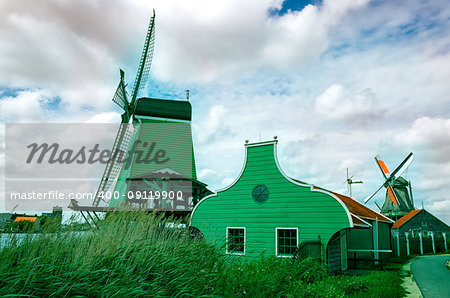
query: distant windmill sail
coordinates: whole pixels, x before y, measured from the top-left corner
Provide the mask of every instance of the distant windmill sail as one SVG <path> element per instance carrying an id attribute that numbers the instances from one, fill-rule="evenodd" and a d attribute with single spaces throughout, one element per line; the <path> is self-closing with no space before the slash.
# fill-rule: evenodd
<path id="1" fill-rule="evenodd" d="M 138 129 L 136 124 L 130 122 L 134 116 L 135 108 L 135 102 L 140 90 L 144 88 L 147 80 L 151 65 L 153 55 L 155 38 L 155 10 L 153 10 L 153 15 L 150 20 L 142 53 L 135 82 L 133 86 L 131 102 L 128 101 L 126 89 L 125 90 L 124 74 L 123 70 L 120 70 L 120 81 L 112 100 L 115 103 L 122 108 L 124 112 L 121 117 L 121 123 L 114 142 L 112 150 L 112 155 L 107 164 L 100 183 L 94 198 L 93 205 L 97 207 L 102 200 L 107 203 L 104 199 L 104 194 L 116 180 L 123 165 L 117 159 L 119 152 L 127 152 L 130 143 L 135 136 Z"/>

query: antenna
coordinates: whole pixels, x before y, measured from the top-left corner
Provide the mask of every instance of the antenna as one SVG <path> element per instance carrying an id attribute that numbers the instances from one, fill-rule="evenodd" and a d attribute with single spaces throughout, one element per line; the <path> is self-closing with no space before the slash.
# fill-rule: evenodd
<path id="1" fill-rule="evenodd" d="M 351 198 L 352 196 L 352 190 L 351 185 L 354 184 L 360 184 L 364 182 L 362 181 L 354 181 L 352 180 L 353 176 L 353 175 L 349 177 L 349 170 L 347 167 L 346 171 L 347 169 L 346 174 L 347 172 L 347 178 L 346 183 L 348 184 L 348 188 L 350 196 Z"/>

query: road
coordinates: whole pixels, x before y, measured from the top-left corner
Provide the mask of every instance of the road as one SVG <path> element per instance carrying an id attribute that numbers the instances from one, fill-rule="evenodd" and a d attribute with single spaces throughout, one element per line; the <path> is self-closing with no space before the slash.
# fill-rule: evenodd
<path id="1" fill-rule="evenodd" d="M 411 269 L 415 280 L 424 297 L 425 298 L 432 298 L 436 297 L 440 298 L 445 297 L 450 297 L 450 271 L 445 267 L 445 262 L 450 259 L 450 255 L 446 255 L 424 256 L 416 258 L 411 265 Z"/>

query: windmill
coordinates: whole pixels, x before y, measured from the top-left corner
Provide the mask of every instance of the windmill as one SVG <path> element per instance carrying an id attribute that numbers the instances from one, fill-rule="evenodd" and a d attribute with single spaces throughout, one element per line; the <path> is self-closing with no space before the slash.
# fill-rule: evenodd
<path id="1" fill-rule="evenodd" d="M 355 181 L 351 179 L 354 177 L 353 175 L 349 177 L 349 171 L 347 167 L 347 177 L 346 181 L 350 197 L 352 197 L 352 190 L 351 185 L 354 184 L 361 184 L 364 182 L 362 181 Z"/>
<path id="2" fill-rule="evenodd" d="M 374 159 L 377 166 L 383 178 L 383 183 L 371 194 L 363 201 L 366 203 L 377 194 L 380 189 L 384 187 L 386 188 L 386 194 L 384 203 L 380 212 L 396 219 L 415 209 L 413 201 L 411 183 L 402 177 L 401 176 L 410 165 L 415 157 L 411 151 L 407 156 L 395 169 L 394 171 L 390 172 L 381 157 L 377 155 Z"/>
<path id="3" fill-rule="evenodd" d="M 121 124 L 117 133 L 112 149 L 112 156 L 107 164 L 93 202 L 93 206 L 97 207 L 101 201 L 108 203 L 105 199 L 103 194 L 108 190 L 117 177 L 123 165 L 117 161 L 117 155 L 121 152 L 126 152 L 135 132 L 135 128 L 133 124 L 129 124 L 130 120 L 134 120 L 137 96 L 141 90 L 145 87 L 150 69 L 153 56 L 155 39 L 155 10 L 153 10 L 153 14 L 150 20 L 142 53 L 136 77 L 131 94 L 131 100 L 129 101 L 127 96 L 126 87 L 124 80 L 125 75 L 124 71 L 120 69 L 120 80 L 112 101 L 121 107 L 124 111 L 121 117 Z"/>
<path id="4" fill-rule="evenodd" d="M 194 205 L 203 197 L 212 193 L 205 184 L 197 180 L 191 128 L 192 107 L 188 100 L 188 90 L 186 94 L 186 100 L 179 100 L 138 97 L 140 92 L 145 86 L 148 76 L 153 56 L 155 37 L 155 10 L 150 20 L 135 81 L 129 99 L 126 91 L 125 76 L 124 72 L 120 69 L 120 80 L 112 101 L 122 108 L 121 122 L 112 149 L 110 158 L 103 173 L 98 189 L 95 194 L 92 206 L 82 206 L 73 198 L 68 208 L 79 211 L 89 225 L 96 226 L 99 220 L 96 212 L 104 212 L 115 211 L 118 207 L 127 206 L 150 212 L 156 211 L 168 216 L 186 217 L 191 211 Z M 163 161 L 155 162 L 156 156 L 163 157 Z M 159 194 L 162 200 L 154 201 L 153 195 L 157 199 Z M 160 153 L 168 153 L 165 159 Z M 126 164 L 123 157 L 127 159 Z M 88 213 L 86 217 L 83 212 Z"/>

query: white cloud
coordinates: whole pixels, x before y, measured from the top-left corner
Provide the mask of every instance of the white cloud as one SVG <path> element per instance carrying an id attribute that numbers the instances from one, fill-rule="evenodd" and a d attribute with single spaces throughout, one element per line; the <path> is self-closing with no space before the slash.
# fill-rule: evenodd
<path id="1" fill-rule="evenodd" d="M 108 112 L 104 113 L 100 113 L 95 115 L 85 122 L 88 123 L 120 123 L 121 121 L 121 115 L 115 112 Z"/>
<path id="2" fill-rule="evenodd" d="M 308 64 L 313 60 L 317 60 L 326 49 L 329 43 L 328 31 L 342 19 L 348 11 L 362 7 L 368 1 L 325 1 L 321 10 L 317 6 L 308 5 L 301 11 L 291 11 L 283 16 L 269 17 L 268 10 L 279 5 L 279 1 L 247 1 L 236 0 L 223 2 L 209 2 L 206 6 L 203 1 L 190 1 L 187 8 L 177 3 L 165 1 L 159 12 L 160 36 L 155 46 L 166 49 L 156 58 L 158 62 L 154 68 L 156 75 L 165 80 L 208 82 L 226 77 L 232 77 L 236 75 L 253 75 L 261 69 L 267 67 L 284 70 L 293 70 Z"/>
<path id="3" fill-rule="evenodd" d="M 223 179 L 221 183 L 222 184 L 222 188 L 230 186 L 236 179 L 238 177 L 234 178 L 230 177 L 227 177 Z"/>
<path id="4" fill-rule="evenodd" d="M 415 120 L 412 126 L 402 134 L 397 136 L 396 141 L 400 144 L 409 146 L 419 149 L 433 150 L 433 154 L 429 155 L 433 160 L 441 161 L 447 159 L 450 152 L 450 119 L 440 118 L 422 117 L 416 120 Z"/>
<path id="5" fill-rule="evenodd" d="M 0 118 L 10 122 L 40 122 L 45 121 L 45 114 L 46 112 L 43 106 L 48 100 L 49 96 L 46 92 L 41 90 L 35 91 L 19 91 L 16 97 L 11 96 L 7 97 L 3 97 L 0 101 Z"/>
<path id="6" fill-rule="evenodd" d="M 204 169 L 199 170 L 197 175 L 199 180 L 203 180 L 209 178 L 209 176 L 217 175 L 217 172 L 213 170 L 204 168 Z"/>
<path id="7" fill-rule="evenodd" d="M 214 140 L 214 139 L 223 137 L 229 133 L 229 128 L 227 124 L 229 117 L 227 117 L 228 113 L 227 109 L 222 105 L 216 105 L 212 106 L 208 114 L 199 126 L 202 128 L 198 130 L 198 137 L 201 142 L 206 142 Z"/>
<path id="8" fill-rule="evenodd" d="M 365 121 L 363 122 L 373 121 L 378 117 L 378 113 L 373 103 L 374 99 L 374 94 L 370 89 L 366 89 L 358 94 L 354 95 L 348 90 L 341 85 L 337 84 L 334 84 L 329 87 L 320 95 L 316 98 L 315 105 L 317 113 L 328 118 L 358 122 Z"/>
<path id="9" fill-rule="evenodd" d="M 381 181 L 372 158 L 378 153 L 382 154 L 389 166 L 393 167 L 412 150 L 417 157 L 407 172 L 418 202 L 425 201 L 430 205 L 448 200 L 445 191 L 445 181 L 449 181 L 448 134 L 450 63 L 448 24 L 450 9 L 445 1 L 369 1 L 330 0 L 279 16 L 270 15 L 267 9 L 281 7 L 281 1 L 199 1 L 90 1 L 84 0 L 73 3 L 50 0 L 37 6 L 26 0 L 0 2 L 0 86 L 24 90 L 11 97 L 6 90 L 0 95 L 1 117 L 9 121 L 80 122 L 114 122 L 120 111 L 111 101 L 118 79 L 118 67 L 125 69 L 127 82 L 132 85 L 151 9 L 156 8 L 156 44 L 151 76 L 153 90 L 158 96 L 171 98 L 187 89 L 191 90 L 194 143 L 199 176 L 214 189 L 234 180 L 241 170 L 245 138 L 254 141 L 271 139 L 276 134 L 279 138 L 279 155 L 282 166 L 290 176 L 332 189 L 345 189 L 345 168 L 365 183 L 353 188 L 354 195 L 361 199 L 374 190 Z M 57 97 L 62 100 L 53 112 L 44 101 Z M 374 200 L 383 200 L 384 195 L 381 191 Z M 450 213 L 442 217 L 450 222 Z"/>

